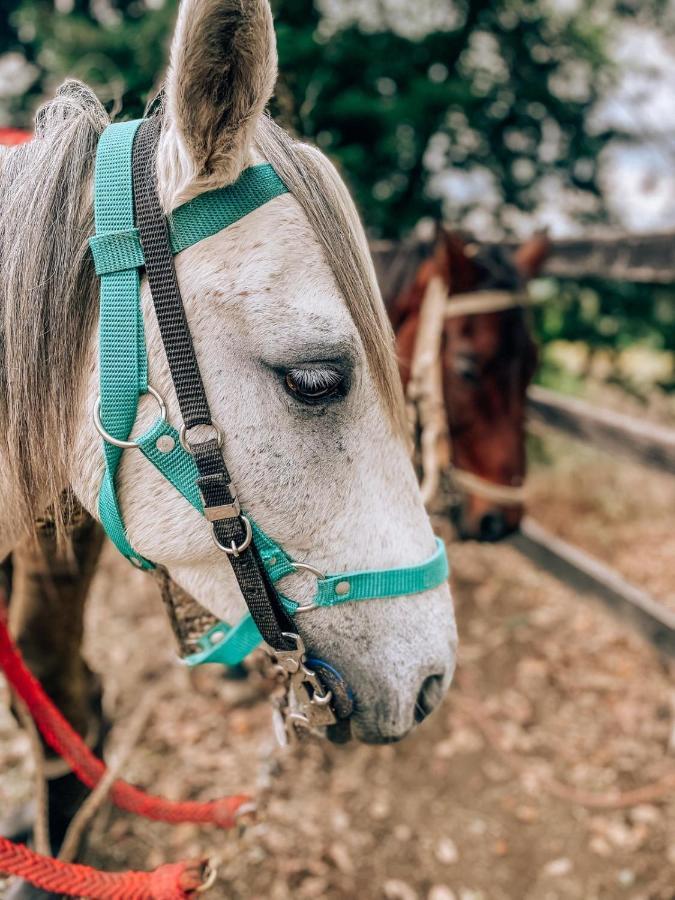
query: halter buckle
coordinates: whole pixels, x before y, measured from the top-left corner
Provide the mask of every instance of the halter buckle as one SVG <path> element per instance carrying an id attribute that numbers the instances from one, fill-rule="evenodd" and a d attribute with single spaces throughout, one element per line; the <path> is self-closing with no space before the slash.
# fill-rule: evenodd
<path id="1" fill-rule="evenodd" d="M 251 544 L 253 535 L 252 528 L 250 521 L 246 516 L 240 514 L 239 518 L 245 530 L 245 538 L 239 546 L 233 539 L 229 546 L 222 544 L 218 538 L 215 529 L 215 522 L 212 528 L 212 538 L 217 547 L 228 555 L 238 558 L 242 552 L 246 550 Z"/>
<path id="2" fill-rule="evenodd" d="M 204 506 L 204 516 L 210 523 L 227 518 L 235 518 L 241 516 L 241 508 L 237 496 L 233 495 L 232 503 L 215 506 Z"/>

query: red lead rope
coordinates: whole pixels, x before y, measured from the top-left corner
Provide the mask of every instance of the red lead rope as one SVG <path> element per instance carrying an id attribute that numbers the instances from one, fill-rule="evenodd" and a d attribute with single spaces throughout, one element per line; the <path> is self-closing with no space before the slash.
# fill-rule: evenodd
<path id="1" fill-rule="evenodd" d="M 0 871 L 20 876 L 44 888 L 72 896 L 86 896 L 100 900 L 119 897 L 128 900 L 178 900 L 191 894 L 200 884 L 201 863 L 185 863 L 163 866 L 154 872 L 102 873 L 86 867 L 62 863 L 36 854 L 24 847 L 0 838 Z M 0 591 L 0 668 L 4 673 L 11 688 L 27 707 L 47 744 L 66 761 L 78 778 L 89 788 L 93 788 L 107 772 L 104 763 L 96 757 L 47 696 L 39 682 L 28 669 L 9 633 L 5 599 Z M 237 795 L 208 802 L 178 802 L 148 794 L 120 779 L 111 786 L 110 797 L 118 807 L 146 818 L 172 823 L 192 822 L 217 825 L 229 829 L 235 824 L 237 811 L 251 799 L 245 795 Z"/>
<path id="2" fill-rule="evenodd" d="M 0 837 L 0 871 L 10 875 L 18 876 L 38 887 L 55 894 L 76 897 L 87 897 L 93 900 L 187 900 L 202 885 L 201 864 L 186 862 L 164 865 L 151 872 L 137 872 L 131 871 L 115 873 L 102 872 L 87 866 L 62 862 L 36 853 L 21 845 Z"/>

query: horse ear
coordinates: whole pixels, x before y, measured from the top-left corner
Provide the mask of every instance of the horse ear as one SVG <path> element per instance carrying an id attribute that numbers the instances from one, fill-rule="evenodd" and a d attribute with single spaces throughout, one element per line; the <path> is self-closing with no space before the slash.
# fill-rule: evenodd
<path id="1" fill-rule="evenodd" d="M 436 227 L 436 232 L 433 247 L 433 259 L 439 274 L 444 278 L 449 279 L 450 273 L 449 232 L 442 222 L 437 222 Z"/>
<path id="2" fill-rule="evenodd" d="M 467 258 L 467 248 L 463 239 L 447 227 L 441 224 L 437 229 L 436 239 L 433 256 L 434 262 L 438 273 L 443 278 L 450 292 L 456 292 L 465 288 L 457 283 L 457 275 L 461 273 L 461 268 Z"/>
<path id="3" fill-rule="evenodd" d="M 547 232 L 540 232 L 529 239 L 517 249 L 514 255 L 514 264 L 521 277 L 527 281 L 538 275 L 551 251 L 552 245 Z"/>
<path id="4" fill-rule="evenodd" d="M 196 180 L 212 179 L 224 184 L 235 179 L 246 164 L 255 126 L 273 92 L 277 71 L 277 51 L 269 0 L 182 0 L 172 46 L 166 86 L 166 102 L 169 129 L 177 129 L 181 150 L 186 151 Z"/>

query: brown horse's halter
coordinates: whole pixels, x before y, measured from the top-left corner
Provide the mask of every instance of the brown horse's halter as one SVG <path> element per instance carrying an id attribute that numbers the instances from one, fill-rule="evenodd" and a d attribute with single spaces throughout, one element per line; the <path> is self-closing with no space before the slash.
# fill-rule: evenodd
<path id="1" fill-rule="evenodd" d="M 447 468 L 455 485 L 480 496 L 506 506 L 522 505 L 526 498 L 526 489 L 524 485 L 515 486 L 498 484 L 452 464 L 451 437 L 447 424 L 442 388 L 442 368 L 440 354 L 442 332 L 446 319 L 525 307 L 533 302 L 526 294 L 500 290 L 488 290 L 452 295 L 451 299 L 447 288 L 440 276 L 434 276 L 429 283 L 421 304 L 418 326 L 411 363 L 411 373 L 406 390 L 406 404 L 411 432 L 419 434 L 420 448 L 421 490 L 425 505 L 432 501 L 439 488 L 441 469 Z"/>

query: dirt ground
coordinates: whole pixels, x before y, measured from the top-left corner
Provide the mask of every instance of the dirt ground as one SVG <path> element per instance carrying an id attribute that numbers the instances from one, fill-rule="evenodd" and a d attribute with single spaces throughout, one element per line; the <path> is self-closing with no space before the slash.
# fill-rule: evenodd
<path id="1" fill-rule="evenodd" d="M 290 751 L 276 750 L 262 682 L 226 682 L 216 668 L 191 676 L 175 662 L 173 640 L 153 584 L 107 549 L 90 604 L 87 655 L 105 679 L 107 708 L 120 733 L 149 686 L 160 693 L 142 738 L 125 766 L 125 778 L 169 796 L 207 799 L 228 793 L 249 791 L 258 798 L 258 823 L 230 833 L 188 825 L 177 828 L 143 822 L 104 807 L 89 830 L 82 860 L 105 868 L 148 867 L 184 856 L 209 855 L 219 859 L 219 878 L 209 897 L 236 900 L 581 900 L 674 900 L 675 888 L 675 668 L 588 598 L 577 596 L 523 559 L 512 546 L 450 545 L 461 646 L 457 679 L 446 701 L 412 736 L 396 746 L 372 747 L 308 742 Z M 614 563 L 664 600 L 675 593 L 672 515 L 675 485 L 635 469 L 577 456 L 568 469 L 535 466 L 533 510 L 544 523 Z M 0 699 L 0 805 L 18 801 L 32 791 L 25 739 L 15 728 Z"/>
<path id="2" fill-rule="evenodd" d="M 611 458 L 607 454 L 546 431 L 542 435 L 530 437 L 529 455 L 533 462 L 528 480 L 528 511 L 556 535 L 576 544 L 616 568 L 624 577 L 648 591 L 663 604 L 675 611 L 675 478 Z"/>

